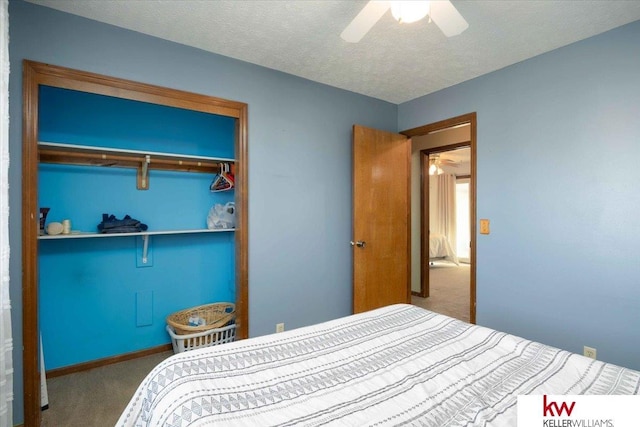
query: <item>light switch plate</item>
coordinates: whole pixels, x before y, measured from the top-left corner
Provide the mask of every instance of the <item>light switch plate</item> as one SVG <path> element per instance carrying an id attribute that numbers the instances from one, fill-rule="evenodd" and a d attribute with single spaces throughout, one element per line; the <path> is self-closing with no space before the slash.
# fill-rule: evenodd
<path id="1" fill-rule="evenodd" d="M 489 219 L 480 219 L 480 234 L 490 234 L 490 223 Z"/>

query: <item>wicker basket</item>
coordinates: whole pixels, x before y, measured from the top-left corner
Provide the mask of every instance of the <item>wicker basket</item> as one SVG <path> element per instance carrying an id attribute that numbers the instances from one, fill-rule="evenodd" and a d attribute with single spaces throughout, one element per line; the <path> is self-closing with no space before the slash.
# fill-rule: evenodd
<path id="1" fill-rule="evenodd" d="M 171 326 L 177 335 L 184 335 L 198 333 L 208 331 L 215 328 L 220 328 L 234 322 L 235 318 L 235 304 L 226 302 L 221 303 L 214 303 L 195 307 L 183 310 L 169 315 L 166 319 L 167 324 Z M 195 326 L 189 326 L 189 318 L 196 316 L 206 321 L 206 324 Z"/>

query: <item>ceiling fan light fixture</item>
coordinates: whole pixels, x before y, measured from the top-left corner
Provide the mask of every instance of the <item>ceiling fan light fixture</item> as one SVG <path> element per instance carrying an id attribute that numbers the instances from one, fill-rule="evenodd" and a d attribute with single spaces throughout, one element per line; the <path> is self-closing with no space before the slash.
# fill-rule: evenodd
<path id="1" fill-rule="evenodd" d="M 432 168 L 430 168 L 429 173 L 430 176 L 435 176 L 440 175 L 444 173 L 444 170 L 439 167 L 435 166 Z"/>
<path id="2" fill-rule="evenodd" d="M 412 23 L 424 18 L 429 14 L 430 10 L 429 1 L 390 1 L 391 13 L 396 20 L 401 23 Z"/>
<path id="3" fill-rule="evenodd" d="M 444 172 L 437 163 L 437 161 L 432 161 L 430 165 L 428 170 L 428 174 L 432 176 L 435 175 L 439 175 L 444 173 Z"/>

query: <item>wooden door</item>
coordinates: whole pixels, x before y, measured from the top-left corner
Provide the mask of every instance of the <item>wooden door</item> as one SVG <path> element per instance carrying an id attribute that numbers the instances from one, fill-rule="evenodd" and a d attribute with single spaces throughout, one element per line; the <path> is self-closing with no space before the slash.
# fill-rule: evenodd
<path id="1" fill-rule="evenodd" d="M 355 125 L 353 131 L 353 220 L 354 224 L 353 247 L 353 311 L 356 313 L 396 303 L 410 303 L 410 142 L 406 136 Z"/>

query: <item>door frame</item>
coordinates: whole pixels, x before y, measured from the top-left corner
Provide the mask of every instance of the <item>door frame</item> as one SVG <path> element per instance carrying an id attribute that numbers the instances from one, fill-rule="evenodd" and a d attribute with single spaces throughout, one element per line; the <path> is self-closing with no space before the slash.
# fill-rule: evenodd
<path id="1" fill-rule="evenodd" d="M 470 258 L 470 323 L 476 324 L 476 228 L 477 214 L 476 210 L 477 184 L 477 114 L 473 112 L 399 132 L 410 138 L 429 134 L 435 132 L 462 125 L 469 124 L 470 128 L 470 132 L 469 143 L 465 142 L 458 144 L 453 144 L 446 147 L 465 146 L 469 146 L 471 151 L 470 158 L 470 217 L 471 229 Z M 426 253 L 428 253 L 428 239 L 423 234 L 424 226 L 423 222 L 425 217 L 421 211 L 421 254 L 425 252 L 425 241 L 427 242 L 426 247 Z M 428 258 L 426 263 L 421 261 L 421 293 L 425 293 L 423 289 L 425 269 L 428 278 Z M 422 188 L 424 180 L 422 176 L 424 168 L 421 160 L 421 196 L 426 191 Z M 425 202 L 428 216 L 428 199 L 421 204 L 421 210 L 425 208 Z M 440 149 L 444 147 L 435 147 L 429 150 L 447 151 Z"/>
<path id="2" fill-rule="evenodd" d="M 235 233 L 237 338 L 248 338 L 248 173 L 247 169 L 248 125 L 248 105 L 244 103 L 87 72 L 28 60 L 23 60 L 23 122 L 22 133 L 23 143 L 22 166 L 22 281 L 23 372 L 24 426 L 29 427 L 39 427 L 41 422 L 40 391 L 39 340 L 38 312 L 39 308 L 38 285 L 38 232 L 39 228 L 38 185 L 38 121 L 39 85 L 45 85 L 192 110 L 232 117 L 236 119 L 235 157 L 236 161 L 236 217 L 237 225 Z"/>

